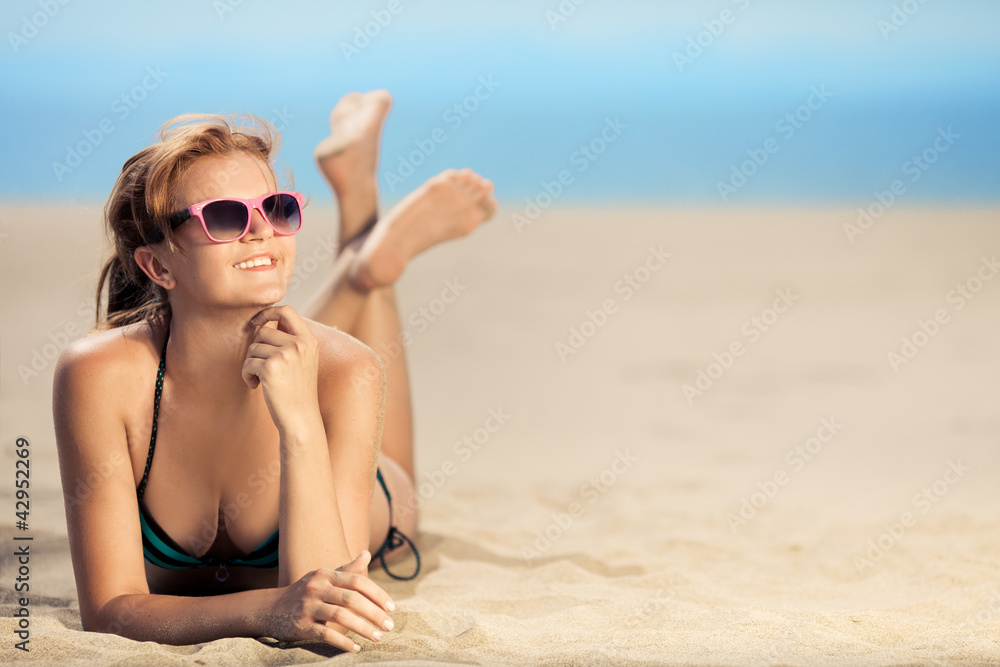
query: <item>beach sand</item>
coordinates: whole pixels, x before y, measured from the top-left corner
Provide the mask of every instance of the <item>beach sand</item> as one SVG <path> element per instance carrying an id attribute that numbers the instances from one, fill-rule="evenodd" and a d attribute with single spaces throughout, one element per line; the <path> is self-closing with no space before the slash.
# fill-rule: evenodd
<path id="1" fill-rule="evenodd" d="M 245 637 L 176 648 L 82 631 L 68 546 L 50 407 L 53 353 L 92 323 L 92 295 L 103 251 L 98 204 L 72 208 L 8 207 L 0 220 L 4 317 L 0 334 L 0 440 L 3 444 L 0 659 L 59 665 L 225 665 L 389 661 L 399 664 L 1000 665 L 1000 344 L 1000 282 L 993 273 L 1000 246 L 999 210 L 893 209 L 852 240 L 844 230 L 858 213 L 844 209 L 550 209 L 517 230 L 508 208 L 469 238 L 434 249 L 412 262 L 398 287 L 414 393 L 423 572 L 412 582 L 395 582 L 378 569 L 371 576 L 397 600 L 396 627 L 379 646 L 363 640 L 360 655 L 342 655 L 318 645 L 287 647 Z M 298 240 L 299 282 L 286 301 L 300 306 L 329 265 L 332 211 L 315 208 Z M 30 654 L 15 649 L 14 535 L 30 535 Z M 30 530 L 14 530 L 14 440 L 20 435 L 31 441 Z"/>

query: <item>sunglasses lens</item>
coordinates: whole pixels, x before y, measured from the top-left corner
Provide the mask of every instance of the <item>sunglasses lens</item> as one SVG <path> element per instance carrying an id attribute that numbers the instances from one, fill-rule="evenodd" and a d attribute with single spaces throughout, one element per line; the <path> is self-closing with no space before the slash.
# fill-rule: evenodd
<path id="1" fill-rule="evenodd" d="M 216 239 L 222 241 L 234 239 L 240 236 L 246 228 L 249 219 L 247 207 L 241 202 L 229 200 L 220 200 L 206 205 L 202 212 L 203 219 L 210 235 Z"/>
<path id="2" fill-rule="evenodd" d="M 298 231 L 301 225 L 301 210 L 297 199 L 291 194 L 279 193 L 266 198 L 263 202 L 262 207 L 275 230 L 282 234 L 293 234 Z"/>

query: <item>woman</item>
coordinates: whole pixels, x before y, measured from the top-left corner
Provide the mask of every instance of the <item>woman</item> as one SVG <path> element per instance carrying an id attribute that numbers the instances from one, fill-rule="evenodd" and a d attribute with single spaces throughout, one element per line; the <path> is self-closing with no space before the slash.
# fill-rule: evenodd
<path id="1" fill-rule="evenodd" d="M 331 277 L 302 313 L 276 303 L 285 297 L 294 264 L 303 197 L 280 189 L 271 166 L 277 143 L 270 126 L 256 119 L 242 127 L 223 117 L 181 117 L 166 125 L 159 141 L 127 161 L 106 206 L 106 223 L 116 249 L 98 284 L 98 331 L 65 348 L 56 368 L 53 405 L 71 548 L 84 628 L 164 643 L 187 644 L 234 636 L 268 636 L 283 640 L 321 640 L 347 651 L 360 651 L 348 631 L 378 642 L 392 626 L 390 596 L 366 576 L 372 555 L 406 554 L 399 546 L 416 535 L 410 395 L 404 354 L 381 360 L 371 349 L 385 349 L 402 335 L 393 287 L 411 257 L 436 244 L 468 233 L 496 210 L 490 182 L 468 170 L 449 170 L 429 180 L 380 219 L 377 215 L 377 163 L 381 130 L 392 103 L 387 92 L 377 91 L 343 97 L 331 114 L 331 135 L 317 147 L 317 164 L 337 196 L 341 216 L 339 250 Z M 108 282 L 107 313 L 101 317 L 101 291 Z"/>

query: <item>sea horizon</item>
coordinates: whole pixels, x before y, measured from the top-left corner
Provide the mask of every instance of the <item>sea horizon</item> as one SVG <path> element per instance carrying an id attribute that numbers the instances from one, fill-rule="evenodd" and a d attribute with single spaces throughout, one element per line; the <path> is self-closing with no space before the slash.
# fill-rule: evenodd
<path id="1" fill-rule="evenodd" d="M 125 159 L 155 140 L 160 126 L 181 113 L 253 113 L 273 123 L 283 138 L 278 162 L 293 171 L 298 189 L 320 193 L 325 187 L 312 165 L 312 149 L 327 134 L 329 110 L 347 91 L 387 88 L 395 100 L 383 137 L 379 182 L 385 197 L 394 200 L 443 168 L 468 166 L 494 179 L 500 200 L 518 202 L 558 190 L 559 202 L 589 203 L 630 201 L 738 204 L 767 201 L 864 203 L 901 181 L 904 202 L 1000 203 L 1000 47 L 987 28 L 1000 20 L 1000 5 L 971 0 L 955 5 L 914 3 L 912 14 L 899 14 L 899 2 L 846 1 L 835 6 L 724 0 L 656 5 L 635 1 L 613 8 L 586 3 L 562 17 L 559 2 L 542 5 L 516 0 L 502 9 L 441 1 L 392 13 L 376 1 L 342 9 L 305 1 L 296 16 L 309 19 L 279 52 L 255 51 L 247 37 L 268 29 L 269 11 L 247 2 L 219 14 L 207 3 L 180 1 L 174 14 L 156 16 L 163 29 L 147 34 L 122 29 L 156 12 L 114 0 L 101 9 L 67 4 L 30 40 L 0 51 L 5 104 L 0 109 L 7 160 L 0 162 L 0 199 L 106 197 Z M 12 2 L 6 23 L 12 31 L 32 17 L 37 3 Z"/>

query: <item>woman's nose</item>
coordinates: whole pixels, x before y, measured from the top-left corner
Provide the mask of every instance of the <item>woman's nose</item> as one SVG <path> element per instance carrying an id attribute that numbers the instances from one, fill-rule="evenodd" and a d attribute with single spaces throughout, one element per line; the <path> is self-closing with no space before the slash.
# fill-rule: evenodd
<path id="1" fill-rule="evenodd" d="M 271 225 L 265 218 L 260 210 L 255 208 L 251 213 L 250 227 L 244 240 L 248 239 L 265 239 L 273 236 L 273 229 Z"/>

